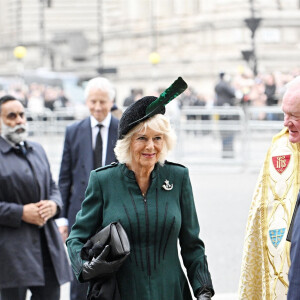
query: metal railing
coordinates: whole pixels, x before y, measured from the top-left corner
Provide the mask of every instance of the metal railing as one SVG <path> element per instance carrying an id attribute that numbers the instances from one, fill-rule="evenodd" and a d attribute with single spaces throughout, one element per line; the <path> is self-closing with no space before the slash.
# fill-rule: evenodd
<path id="1" fill-rule="evenodd" d="M 243 166 L 250 165 L 260 165 L 271 142 L 272 137 L 283 128 L 283 114 L 280 107 L 214 107 L 210 108 L 200 107 L 182 107 L 180 117 L 173 122 L 177 135 L 178 142 L 176 148 L 171 156 L 175 160 L 184 164 L 205 165 L 214 165 L 219 164 Z M 27 116 L 31 135 L 60 135 L 64 133 L 66 126 L 74 122 L 77 118 L 76 113 L 71 107 L 57 111 L 46 110 L 42 113 L 27 112 Z M 228 137 L 231 137 L 231 146 L 230 155 L 224 156 L 224 152 L 222 146 L 222 141 Z"/>
<path id="2" fill-rule="evenodd" d="M 179 142 L 176 149 L 174 158 L 188 164 L 214 165 L 218 164 L 246 166 L 249 165 L 259 166 L 264 158 L 267 150 L 270 145 L 272 137 L 283 128 L 283 114 L 280 107 L 215 107 L 209 108 L 199 107 L 184 107 L 181 111 L 181 119 L 175 124 Z M 226 139 L 233 145 L 227 145 L 230 150 L 226 155 L 223 144 Z"/>
<path id="3" fill-rule="evenodd" d="M 79 111 L 73 107 L 69 107 L 65 108 L 62 108 L 52 111 L 49 109 L 45 108 L 41 111 L 32 111 L 26 110 L 26 114 L 29 125 L 29 130 L 32 135 L 47 134 L 64 134 L 65 130 L 67 126 L 75 121 L 80 119 L 88 115 L 84 108 L 80 113 Z"/>

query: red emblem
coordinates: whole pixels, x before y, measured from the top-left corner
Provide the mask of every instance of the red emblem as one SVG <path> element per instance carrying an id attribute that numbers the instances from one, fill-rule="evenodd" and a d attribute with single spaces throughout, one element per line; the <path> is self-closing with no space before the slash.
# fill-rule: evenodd
<path id="1" fill-rule="evenodd" d="M 273 156 L 272 159 L 273 165 L 277 172 L 281 174 L 287 167 L 289 163 L 291 155 L 281 155 L 279 156 Z"/>

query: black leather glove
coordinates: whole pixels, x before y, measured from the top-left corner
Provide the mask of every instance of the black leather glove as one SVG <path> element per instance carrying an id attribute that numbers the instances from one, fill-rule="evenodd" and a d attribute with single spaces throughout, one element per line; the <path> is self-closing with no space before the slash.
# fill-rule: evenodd
<path id="1" fill-rule="evenodd" d="M 85 262 L 83 265 L 82 273 L 82 277 L 84 281 L 87 281 L 96 277 L 103 277 L 111 275 L 116 272 L 117 272 L 120 267 L 123 263 L 129 254 L 128 254 L 121 258 L 117 260 L 111 261 L 106 261 L 106 259 L 110 251 L 110 247 L 108 244 L 104 249 L 99 256 L 95 257 L 89 262 Z"/>
<path id="2" fill-rule="evenodd" d="M 212 294 L 210 291 L 207 291 L 197 296 L 197 300 L 211 300 Z"/>

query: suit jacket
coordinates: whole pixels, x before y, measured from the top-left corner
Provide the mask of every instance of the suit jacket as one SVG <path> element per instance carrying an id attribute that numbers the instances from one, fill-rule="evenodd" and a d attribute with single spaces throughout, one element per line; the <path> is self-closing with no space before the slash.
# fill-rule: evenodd
<path id="1" fill-rule="evenodd" d="M 71 272 L 62 240 L 54 220 L 50 218 L 42 228 L 22 221 L 23 205 L 41 200 L 53 200 L 57 205 L 59 214 L 62 204 L 59 191 L 51 176 L 50 167 L 45 153 L 41 145 L 31 142 L 27 142 L 27 153 L 26 157 L 20 152 L 15 151 L 11 145 L 0 136 L 0 267 L 0 288 L 9 288 L 25 286 L 41 286 L 45 284 L 42 256 L 41 243 L 41 230 L 44 230 L 45 236 L 57 279 L 60 284 L 70 281 L 71 277 Z"/>
<path id="2" fill-rule="evenodd" d="M 68 126 L 66 130 L 64 147 L 59 178 L 59 188 L 61 193 L 64 206 L 60 217 L 68 218 L 69 224 L 69 231 L 74 223 L 77 212 L 80 210 L 82 201 L 84 200 L 84 194 L 87 186 L 90 173 L 93 169 L 93 159 L 92 138 L 92 134 L 90 122 L 90 116 L 88 118 Z M 106 165 L 116 160 L 113 150 L 117 140 L 118 120 L 112 116 L 109 128 L 106 158 Z"/>

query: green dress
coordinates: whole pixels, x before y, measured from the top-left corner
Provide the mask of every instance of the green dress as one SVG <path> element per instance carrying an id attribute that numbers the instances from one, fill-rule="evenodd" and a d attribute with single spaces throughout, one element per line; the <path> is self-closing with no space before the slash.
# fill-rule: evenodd
<path id="1" fill-rule="evenodd" d="M 187 300 L 192 299 L 188 283 L 180 264 L 178 253 L 178 239 L 181 247 L 181 254 L 194 294 L 205 287 L 213 291 L 212 284 L 204 249 L 204 244 L 199 237 L 199 227 L 194 202 L 192 190 L 187 168 L 177 164 L 167 162 L 162 166 L 157 163 L 151 174 L 151 181 L 150 186 L 144 198 L 135 179 L 135 174 L 123 164 L 115 164 L 92 171 L 82 207 L 77 216 L 69 237 L 66 242 L 73 269 L 77 278 L 81 281 L 82 262 L 80 258 L 80 251 L 84 243 L 100 229 L 112 222 L 119 221 L 127 232 L 131 247 L 131 254 L 116 274 L 122 300 Z"/>

